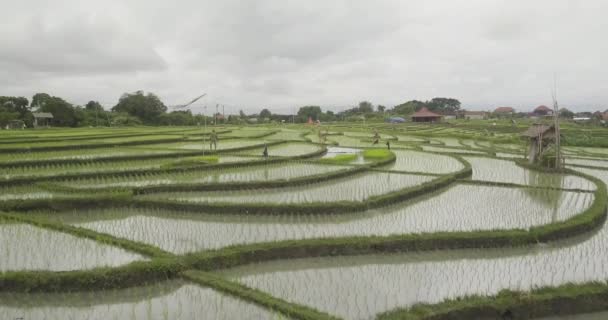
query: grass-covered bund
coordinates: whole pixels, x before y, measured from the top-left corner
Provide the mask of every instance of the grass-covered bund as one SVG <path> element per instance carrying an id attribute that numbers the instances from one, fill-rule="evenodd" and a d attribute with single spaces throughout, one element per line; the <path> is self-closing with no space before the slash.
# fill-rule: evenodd
<path id="1" fill-rule="evenodd" d="M 294 319 L 335 319 L 339 317 L 270 294 L 223 277 L 213 271 L 250 264 L 286 259 L 476 248 L 511 248 L 542 243 L 589 234 L 605 224 L 608 195 L 606 184 L 599 178 L 576 171 L 574 166 L 558 173 L 580 177 L 593 182 L 595 191 L 573 190 L 569 191 L 593 193 L 593 201 L 586 210 L 565 220 L 524 229 L 413 233 L 396 234 L 385 236 L 360 236 L 332 237 L 239 244 L 219 249 L 199 251 L 180 255 L 163 250 L 155 246 L 41 217 L 37 213 L 42 210 L 60 213 L 67 210 L 94 208 L 152 208 L 218 214 L 280 215 L 289 214 L 322 215 L 332 213 L 357 213 L 417 199 L 458 183 L 487 183 L 482 181 L 469 181 L 473 167 L 461 156 L 470 156 L 464 151 L 482 151 L 484 157 L 505 159 L 500 153 L 519 155 L 508 145 L 520 143 L 508 131 L 499 126 L 494 136 L 486 136 L 473 126 L 459 128 L 414 125 L 399 129 L 386 125 L 376 125 L 377 129 L 391 141 L 392 148 L 398 150 L 423 150 L 423 146 L 431 145 L 443 148 L 441 152 L 425 152 L 430 156 L 441 153 L 463 165 L 461 169 L 452 173 L 410 172 L 419 175 L 429 174 L 434 179 L 416 186 L 370 197 L 358 203 L 350 201 L 291 204 L 261 203 L 250 204 L 226 203 L 192 203 L 140 197 L 166 192 L 278 189 L 295 186 L 319 184 L 361 173 L 382 172 L 395 161 L 395 154 L 383 148 L 371 148 L 369 130 L 350 126 L 332 128 L 327 137 L 342 136 L 342 132 L 361 132 L 361 138 L 355 134 L 345 135 L 362 143 L 361 154 L 367 163 L 356 164 L 357 155 L 341 155 L 331 158 L 321 158 L 327 148 L 321 144 L 319 151 L 302 155 L 264 157 L 242 153 L 265 146 L 289 144 L 288 140 L 264 141 L 282 131 L 281 127 L 273 127 L 257 135 L 244 134 L 247 139 L 260 139 L 260 144 L 214 152 L 204 151 L 181 151 L 176 154 L 130 154 L 123 156 L 101 156 L 88 159 L 72 158 L 50 159 L 43 153 L 49 150 L 89 150 L 108 147 L 109 142 L 93 143 L 89 137 L 77 136 L 66 138 L 62 144 L 55 138 L 32 139 L 0 138 L 1 149 L 10 153 L 19 153 L 28 147 L 33 159 L 22 162 L 16 158 L 0 158 L 0 170 L 24 166 L 57 168 L 56 166 L 131 160 L 157 159 L 165 162 L 157 168 L 103 171 L 74 174 L 59 169 L 57 174 L 0 180 L 0 186 L 7 194 L 11 188 L 25 187 L 52 193 L 50 198 L 9 199 L 0 201 L 0 222 L 22 223 L 95 241 L 139 254 L 144 259 L 117 267 L 102 267 L 73 271 L 15 270 L 0 273 L 0 292 L 67 292 L 126 288 L 173 279 L 183 279 L 270 309 Z M 378 319 L 470 319 L 482 316 L 498 319 L 507 313 L 521 319 L 565 313 L 570 314 L 608 309 L 608 287 L 603 281 L 539 288 L 529 292 L 502 291 L 496 296 L 469 296 L 433 304 L 418 304 L 408 308 L 397 308 L 378 315 Z M 179 172 L 210 171 L 232 167 L 253 168 L 270 164 L 294 162 L 307 161 L 312 163 L 344 166 L 344 170 L 296 178 L 246 182 L 178 183 L 134 187 L 74 188 L 65 185 L 78 179 L 138 175 Z M 171 131 L 149 135 L 148 139 L 134 131 L 92 136 L 117 139 L 109 141 L 118 148 L 190 140 L 186 136 L 158 138 L 158 135 L 177 135 Z M 511 183 L 487 182 L 505 187 L 521 189 L 529 188 L 565 190 L 559 186 L 550 187 L 526 186 Z M 601 157 L 599 150 L 573 149 L 576 157 Z M 222 156 L 244 156 L 252 159 L 236 163 L 221 163 Z M 217 131 L 231 136 L 227 139 L 239 139 L 239 128 L 222 128 Z M 455 138 L 462 147 L 448 145 L 432 138 Z M 314 132 L 309 127 L 295 127 L 302 139 Z M 539 173 L 543 170 L 518 160 L 518 165 Z M 471 145 L 463 141 L 473 139 L 488 142 L 480 145 Z M 192 129 L 191 136 L 201 138 L 201 133 Z M 397 140 L 400 135 L 411 136 L 410 140 Z"/>

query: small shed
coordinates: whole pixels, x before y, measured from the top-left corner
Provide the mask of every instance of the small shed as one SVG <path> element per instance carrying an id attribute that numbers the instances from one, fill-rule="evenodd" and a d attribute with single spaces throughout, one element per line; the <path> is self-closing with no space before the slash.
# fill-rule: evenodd
<path id="1" fill-rule="evenodd" d="M 5 129 L 25 129 L 25 123 L 21 120 L 10 120 L 6 125 Z"/>
<path id="2" fill-rule="evenodd" d="M 52 113 L 42 112 L 38 112 L 40 113 L 34 113 L 32 114 L 34 118 L 34 127 L 45 126 L 49 126 L 50 123 L 54 117 L 53 117 Z"/>
<path id="3" fill-rule="evenodd" d="M 464 118 L 467 119 L 473 119 L 482 120 L 487 118 L 487 116 L 486 112 L 482 111 L 464 111 Z"/>
<path id="4" fill-rule="evenodd" d="M 522 132 L 522 137 L 527 138 L 530 143 L 528 154 L 528 159 L 530 163 L 535 163 L 539 159 L 543 152 L 550 144 L 555 142 L 556 134 L 555 126 L 535 123 L 523 133 Z"/>
<path id="5" fill-rule="evenodd" d="M 441 120 L 442 116 L 436 113 L 434 113 L 430 111 L 425 107 L 423 107 L 412 115 L 412 121 L 415 122 L 437 122 Z"/>

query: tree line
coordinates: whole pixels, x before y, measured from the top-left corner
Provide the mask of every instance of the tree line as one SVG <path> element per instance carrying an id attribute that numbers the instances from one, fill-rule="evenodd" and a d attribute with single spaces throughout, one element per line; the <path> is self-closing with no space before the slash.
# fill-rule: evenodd
<path id="1" fill-rule="evenodd" d="M 381 119 L 393 115 L 405 117 L 425 107 L 432 111 L 440 112 L 455 111 L 460 110 L 460 103 L 457 99 L 449 98 L 436 98 L 426 101 L 413 100 L 388 108 L 382 105 L 374 106 L 370 101 L 362 101 L 355 107 L 336 113 L 330 110 L 323 111 L 320 106 L 309 105 L 300 107 L 296 115 L 274 114 L 265 108 L 258 114 L 247 115 L 241 110 L 238 115 L 230 115 L 225 118 L 220 114 L 215 114 L 207 117 L 199 114 L 194 114 L 189 110 L 168 111 L 168 108 L 155 93 L 140 91 L 125 93 L 119 98 L 118 103 L 109 110 L 105 110 L 98 101 L 90 101 L 83 106 L 71 104 L 62 98 L 43 93 L 36 93 L 30 101 L 24 97 L 0 96 L 0 126 L 4 128 L 11 123 L 33 127 L 34 123 L 34 113 L 50 113 L 54 116 L 50 121 L 51 126 L 70 127 L 97 126 L 163 125 L 198 125 L 204 122 L 211 123 L 216 122 L 233 124 L 277 122 L 287 122 L 304 123 L 310 120 L 323 122 L 336 121 L 356 121 L 366 119 Z"/>

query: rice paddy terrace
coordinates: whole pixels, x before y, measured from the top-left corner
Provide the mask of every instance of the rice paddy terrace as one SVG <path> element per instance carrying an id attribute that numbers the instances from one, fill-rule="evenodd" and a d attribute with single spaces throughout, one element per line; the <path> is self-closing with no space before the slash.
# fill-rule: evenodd
<path id="1" fill-rule="evenodd" d="M 209 132 L 196 128 L 55 129 L 31 131 L 0 131 L 0 319 L 481 319 L 567 319 L 605 319 L 608 308 L 608 226 L 606 220 L 608 169 L 608 148 L 593 146 L 608 135 L 605 131 L 566 132 L 566 169 L 558 172 L 528 165 L 524 160 L 526 144 L 518 136 L 519 128 L 433 125 L 370 125 L 312 126 L 214 127 L 219 139 L 217 149 L 209 149 Z M 380 143 L 373 145 L 373 129 L 379 131 Z"/>

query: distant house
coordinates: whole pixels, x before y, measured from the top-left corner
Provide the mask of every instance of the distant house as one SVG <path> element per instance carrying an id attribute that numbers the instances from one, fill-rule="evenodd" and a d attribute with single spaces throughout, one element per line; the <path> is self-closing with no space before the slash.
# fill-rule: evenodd
<path id="1" fill-rule="evenodd" d="M 487 112 L 483 111 L 464 111 L 464 118 L 467 119 L 479 120 L 488 118 L 487 117 Z"/>
<path id="2" fill-rule="evenodd" d="M 534 109 L 533 114 L 537 116 L 552 116 L 553 114 L 553 110 L 544 105 L 540 105 Z"/>
<path id="3" fill-rule="evenodd" d="M 443 118 L 443 119 L 448 120 L 453 120 L 458 118 L 458 116 L 457 112 L 451 111 L 447 111 L 439 113 Z"/>
<path id="4" fill-rule="evenodd" d="M 500 114 L 504 114 L 504 115 L 508 114 L 512 114 L 515 112 L 514 108 L 510 107 L 499 107 L 494 110 L 494 113 Z"/>
<path id="5" fill-rule="evenodd" d="M 422 107 L 419 111 L 415 112 L 411 117 L 413 122 L 430 122 L 432 123 L 441 121 L 442 115 L 437 114 L 430 111 L 425 107 Z"/>
<path id="6" fill-rule="evenodd" d="M 51 121 L 55 117 L 50 113 L 41 112 L 37 113 L 32 114 L 34 118 L 34 124 L 33 122 L 34 127 L 45 126 L 49 126 Z"/>

